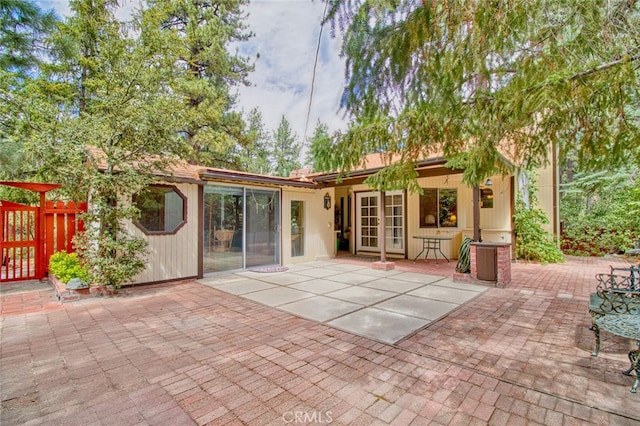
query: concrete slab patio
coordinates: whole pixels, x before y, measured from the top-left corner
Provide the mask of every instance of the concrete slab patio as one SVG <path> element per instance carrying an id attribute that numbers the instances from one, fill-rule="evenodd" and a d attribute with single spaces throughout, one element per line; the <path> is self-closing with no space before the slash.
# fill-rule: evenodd
<path id="1" fill-rule="evenodd" d="M 197 281 L 202 284 L 307 318 L 386 343 L 396 343 L 476 297 L 489 288 L 485 286 L 453 282 L 449 277 L 395 270 L 371 274 L 372 269 L 368 263 L 348 264 L 324 261 L 318 261 L 293 266 L 285 272 L 266 273 L 249 271 L 214 276 Z"/>
<path id="2" fill-rule="evenodd" d="M 139 425 L 245 424 L 256 425 L 307 424 L 434 424 L 438 425 L 589 424 L 640 425 L 640 395 L 628 392 L 633 379 L 619 373 L 629 365 L 625 355 L 635 342 L 603 333 L 602 353 L 596 358 L 589 356 L 594 344 L 587 307 L 588 295 L 595 286 L 593 275 L 622 259 L 572 259 L 561 265 L 513 264 L 511 285 L 505 289 L 489 288 L 437 320 L 420 317 L 422 299 L 438 300 L 437 282 L 420 282 L 420 275 L 447 276 L 452 269 L 402 261 L 388 276 L 368 268 L 358 269 L 356 274 L 390 281 L 353 283 L 328 280 L 324 266 L 307 275 L 326 284 L 305 280 L 281 284 L 240 275 L 229 276 L 227 284 L 236 284 L 235 293 L 190 281 L 126 289 L 116 296 L 86 299 L 61 305 L 50 288 L 0 292 L 0 425 Z M 426 326 L 392 344 L 344 330 L 346 326 L 332 323 L 352 314 L 366 315 L 366 310 L 378 310 L 388 315 L 405 315 L 405 319 L 431 320 Z M 302 293 L 283 292 L 284 298 L 271 297 L 258 302 L 243 296 L 250 292 L 287 289 Z M 363 288 L 397 294 L 385 299 L 354 299 Z M 338 260 L 340 275 L 355 273 L 348 266 L 356 263 Z M 397 274 L 405 274 L 395 293 L 387 287 Z M 322 303 L 335 310 L 322 316 L 315 306 Z M 303 275 L 293 267 L 289 272 Z"/>

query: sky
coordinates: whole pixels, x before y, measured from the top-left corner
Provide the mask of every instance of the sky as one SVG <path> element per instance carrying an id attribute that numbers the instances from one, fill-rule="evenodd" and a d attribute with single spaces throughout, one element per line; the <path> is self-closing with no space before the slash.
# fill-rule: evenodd
<path id="1" fill-rule="evenodd" d="M 299 141 L 303 142 L 304 136 L 311 137 L 318 121 L 328 125 L 330 132 L 346 128 L 345 112 L 339 108 L 344 82 L 344 60 L 339 56 L 340 40 L 332 37 L 328 24 L 322 31 L 315 81 L 313 85 L 313 95 L 308 123 L 307 118 L 311 93 L 313 70 L 325 3 L 320 0 L 252 0 L 247 8 L 249 30 L 255 33 L 254 37 L 238 46 L 241 54 L 255 59 L 255 71 L 249 75 L 250 87 L 239 87 L 238 92 L 238 104 L 236 108 L 247 113 L 256 106 L 260 109 L 267 131 L 276 131 L 283 114 L 289 122 Z M 37 5 L 46 10 L 53 9 L 62 17 L 69 16 L 68 0 L 36 0 Z M 139 5 L 138 0 L 125 0 L 118 17 L 125 19 L 128 13 Z"/>

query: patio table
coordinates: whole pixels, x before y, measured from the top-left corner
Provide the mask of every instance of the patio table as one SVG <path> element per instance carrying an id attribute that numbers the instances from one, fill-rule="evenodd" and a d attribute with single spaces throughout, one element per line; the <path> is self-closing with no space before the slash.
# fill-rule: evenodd
<path id="1" fill-rule="evenodd" d="M 631 365 L 629 369 L 621 373 L 630 377 L 632 370 L 635 370 L 636 376 L 634 383 L 631 389 L 631 393 L 636 393 L 638 388 L 640 375 L 640 315 L 626 314 L 619 314 L 617 315 L 606 315 L 596 320 L 596 324 L 601 330 L 605 330 L 611 333 L 627 338 L 636 340 L 639 347 L 638 349 L 630 351 L 628 355 Z M 599 349 L 599 336 L 597 335 L 597 340 L 596 344 Z"/>
<path id="2" fill-rule="evenodd" d="M 425 261 L 426 261 L 430 250 L 433 250 L 435 259 L 437 265 L 438 263 L 437 252 L 439 251 L 445 259 L 449 264 L 449 260 L 446 256 L 441 249 L 441 241 L 449 241 L 453 239 L 449 237 L 420 236 L 413 236 L 414 239 L 418 239 L 422 240 L 422 249 L 418 255 L 414 258 L 413 262 L 415 263 L 422 253 L 426 250 L 425 257 Z"/>

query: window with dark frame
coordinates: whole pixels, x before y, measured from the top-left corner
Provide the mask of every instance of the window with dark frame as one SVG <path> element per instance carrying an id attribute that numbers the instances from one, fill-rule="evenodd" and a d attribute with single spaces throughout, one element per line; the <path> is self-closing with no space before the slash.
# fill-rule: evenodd
<path id="1" fill-rule="evenodd" d="M 486 188 L 482 188 L 480 191 L 481 196 L 480 205 L 481 208 L 493 208 L 494 204 L 493 198 L 494 198 L 493 192 L 492 189 Z"/>
<path id="2" fill-rule="evenodd" d="M 420 224 L 420 228 L 457 227 L 457 189 L 423 188 L 423 193 L 420 197 L 419 204 Z"/>
<path id="3" fill-rule="evenodd" d="M 140 218 L 135 223 L 142 231 L 148 234 L 171 234 L 176 232 L 186 221 L 186 198 L 176 187 L 168 185 L 151 185 L 139 194 L 134 200 L 135 206 L 140 210 Z"/>
<path id="4" fill-rule="evenodd" d="M 304 216 L 305 214 L 304 201 L 292 200 L 291 203 L 291 236 L 292 242 L 291 253 L 291 257 L 304 256 L 304 249 L 305 245 L 304 240 L 304 226 L 305 220 Z"/>

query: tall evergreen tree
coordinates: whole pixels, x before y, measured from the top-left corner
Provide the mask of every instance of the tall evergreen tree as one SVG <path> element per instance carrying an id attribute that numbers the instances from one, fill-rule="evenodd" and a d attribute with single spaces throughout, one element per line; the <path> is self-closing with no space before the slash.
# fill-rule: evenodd
<path id="1" fill-rule="evenodd" d="M 344 170 L 356 166 L 364 153 L 378 149 L 397 154 L 404 160 L 406 172 L 410 172 L 414 160 L 439 150 L 452 160 L 451 165 L 465 168 L 464 180 L 471 185 L 478 184 L 499 165 L 505 151 L 511 163 L 545 162 L 553 142 L 563 150 L 576 149 L 583 163 L 639 161 L 640 127 L 638 117 L 631 107 L 638 98 L 640 52 L 640 2 L 623 0 L 540 0 L 507 2 L 484 0 L 448 2 L 403 0 L 383 3 L 373 0 L 333 0 L 329 20 L 345 30 L 343 52 L 347 59 L 348 85 L 345 94 L 345 107 L 357 118 L 334 152 L 339 154 Z M 394 179 L 407 174 L 395 173 Z"/>
<path id="2" fill-rule="evenodd" d="M 248 59 L 230 51 L 230 44 L 247 40 L 252 35 L 246 30 L 242 8 L 247 4 L 247 0 L 216 0 L 212 1 L 190 0 L 150 0 L 146 17 L 151 22 L 155 22 L 161 30 L 157 35 L 171 41 L 165 55 L 172 58 L 175 78 L 170 87 L 182 100 L 175 106 L 176 111 L 184 116 L 184 125 L 178 129 L 184 135 L 191 149 L 188 161 L 213 166 L 228 167 L 233 165 L 229 157 L 237 140 L 241 139 L 244 125 L 240 114 L 231 110 L 235 102 L 231 89 L 239 84 L 247 84 L 246 77 L 252 69 Z"/>
<path id="3" fill-rule="evenodd" d="M 261 112 L 257 107 L 250 111 L 246 120 L 248 127 L 245 137 L 247 143 L 243 144 L 238 144 L 238 152 L 237 154 L 240 170 L 253 173 L 264 174 L 270 174 L 271 170 L 269 162 L 269 145 L 270 141 L 268 132 L 265 130 Z"/>
<path id="4" fill-rule="evenodd" d="M 47 37 L 55 28 L 56 19 L 54 13 L 50 11 L 44 12 L 30 0 L 0 0 L 0 179 L 9 180 L 28 180 L 33 173 L 33 168 L 29 167 L 24 151 L 23 135 L 19 130 L 23 112 L 21 106 L 26 95 L 26 88 L 30 83 L 30 79 L 39 74 L 39 66 L 46 53 Z"/>
<path id="5" fill-rule="evenodd" d="M 299 158 L 301 149 L 300 143 L 297 139 L 297 134 L 293 132 L 287 119 L 283 115 L 277 130 L 273 132 L 272 144 L 272 153 L 274 172 L 277 176 L 289 177 L 291 171 L 301 167 Z"/>
<path id="6" fill-rule="evenodd" d="M 331 171 L 336 171 L 336 166 L 332 161 L 333 157 L 332 150 L 333 149 L 331 135 L 330 137 L 328 126 L 318 120 L 316 127 L 313 134 L 308 140 L 309 150 L 307 153 L 306 164 L 310 164 L 314 172 Z"/>
<path id="7" fill-rule="evenodd" d="M 91 209 L 87 217 L 87 232 L 78 243 L 90 265 L 94 283 L 117 287 L 130 279 L 144 267 L 145 242 L 131 235 L 124 225 L 124 220 L 136 219 L 138 211 L 130 205 L 132 198 L 154 179 L 154 172 L 165 171 L 174 154 L 181 151 L 183 140 L 175 130 L 181 126 L 182 115 L 174 113 L 173 107 L 178 101 L 170 87 L 173 76 L 173 62 L 165 63 L 166 40 L 151 35 L 137 16 L 128 24 L 118 22 L 115 15 L 116 2 L 100 0 L 76 0 L 71 3 L 72 15 L 60 29 L 57 39 L 65 44 L 65 55 L 59 57 L 59 63 L 49 68 L 50 76 L 44 75 L 32 84 L 30 96 L 32 103 L 24 106 L 28 119 L 23 120 L 24 126 L 31 126 L 26 145 L 34 161 L 51 182 L 69 178 L 67 189 L 89 189 L 91 196 Z M 88 146 L 91 154 L 89 163 L 85 162 Z"/>
<path id="8" fill-rule="evenodd" d="M 24 75 L 38 65 L 42 57 L 46 52 L 45 37 L 55 28 L 56 18 L 53 11 L 43 11 L 31 0 L 0 0 L 0 69 L 10 72 L 15 72 Z"/>

